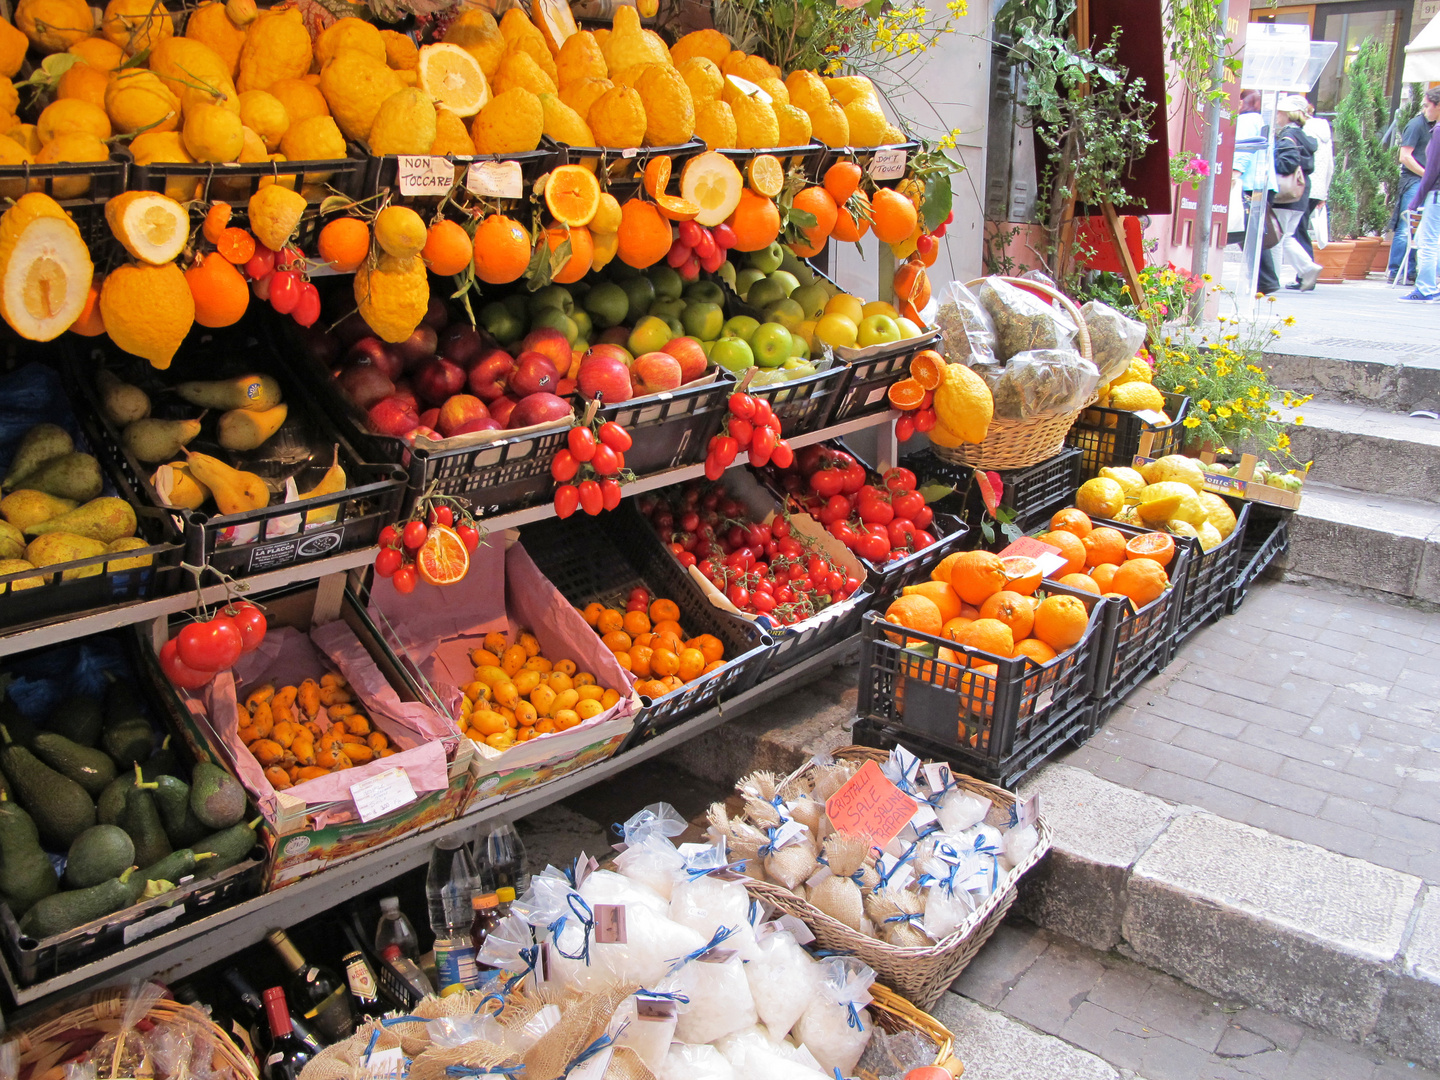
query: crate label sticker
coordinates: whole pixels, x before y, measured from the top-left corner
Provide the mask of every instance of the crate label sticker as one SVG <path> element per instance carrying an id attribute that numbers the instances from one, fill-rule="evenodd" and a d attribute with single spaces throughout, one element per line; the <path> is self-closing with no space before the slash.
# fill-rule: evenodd
<path id="1" fill-rule="evenodd" d="M 627 944 L 626 919 L 625 906 L 621 904 L 604 904 L 596 903 L 593 908 L 594 928 L 594 942 L 602 944 Z"/>
<path id="2" fill-rule="evenodd" d="M 904 176 L 907 162 L 907 152 L 903 149 L 887 149 L 877 151 L 872 158 L 869 171 L 870 178 L 875 181 L 895 180 Z"/>
<path id="3" fill-rule="evenodd" d="M 282 568 L 300 560 L 317 558 L 334 552 L 342 544 L 344 529 L 311 534 L 270 544 L 261 545 L 251 549 L 248 572 L 255 573 Z"/>
<path id="4" fill-rule="evenodd" d="M 468 168 L 465 185 L 470 193 L 480 197 L 518 199 L 524 197 L 524 185 L 521 166 L 518 161 L 487 161 L 471 163 Z"/>
<path id="5" fill-rule="evenodd" d="M 446 157 L 426 155 L 422 156 L 399 155 L 397 169 L 397 187 L 403 196 L 431 196 L 447 194 L 454 183 L 454 166 Z"/>
<path id="6" fill-rule="evenodd" d="M 404 769 L 396 766 L 354 784 L 350 789 L 350 794 L 355 803 L 357 814 L 366 823 L 415 801 L 418 797 Z"/>
<path id="7" fill-rule="evenodd" d="M 866 398 L 865 404 L 867 406 L 874 404 L 887 395 L 889 387 L 878 387 L 870 392 Z"/>
<path id="8" fill-rule="evenodd" d="M 1038 715 L 1041 712 L 1049 708 L 1053 701 L 1054 687 L 1048 687 L 1037 695 L 1034 707 L 1034 713 Z"/>
<path id="9" fill-rule="evenodd" d="M 126 946 L 144 937 L 179 920 L 186 910 L 186 904 L 180 903 L 129 924 L 123 928 L 123 941 Z"/>
<path id="10" fill-rule="evenodd" d="M 1153 427 L 1158 427 L 1168 425 L 1171 421 L 1163 413 L 1153 410 L 1135 410 L 1134 415 Z"/>
<path id="11" fill-rule="evenodd" d="M 889 843 L 915 814 L 917 803 L 887 779 L 875 762 L 869 761 L 826 802 L 827 814 L 838 832 L 851 836 L 869 836 L 879 847 Z"/>
<path id="12" fill-rule="evenodd" d="M 1038 792 L 1025 798 L 1018 800 L 1014 805 L 1015 822 L 1012 828 L 1022 828 L 1028 825 L 1033 825 L 1038 823 L 1040 794 Z"/>
<path id="13" fill-rule="evenodd" d="M 623 149 L 621 155 L 622 159 L 631 159 L 638 156 L 638 149 L 632 147 Z"/>
<path id="14" fill-rule="evenodd" d="M 1000 552 L 1000 557 L 1022 556 L 1032 558 L 1040 565 L 1043 576 L 1049 576 L 1055 571 L 1066 565 L 1067 560 L 1059 549 L 1044 543 L 1033 537 L 1022 537 L 1013 542 Z"/>

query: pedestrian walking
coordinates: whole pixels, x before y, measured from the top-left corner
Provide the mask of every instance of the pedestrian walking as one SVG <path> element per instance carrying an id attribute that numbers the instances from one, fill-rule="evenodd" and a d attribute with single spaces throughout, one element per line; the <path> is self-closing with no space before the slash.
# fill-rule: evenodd
<path id="1" fill-rule="evenodd" d="M 1437 282 L 1437 271 L 1440 267 L 1440 190 L 1436 189 L 1440 181 L 1440 140 L 1432 137 L 1427 148 L 1425 167 L 1414 196 L 1413 206 L 1422 212 L 1415 243 L 1418 250 L 1415 289 L 1400 299 L 1407 301 L 1428 302 L 1440 299 L 1440 286 Z"/>
<path id="2" fill-rule="evenodd" d="M 1314 104 L 1307 101 L 1307 118 L 1303 126 L 1304 132 L 1316 140 L 1315 162 L 1307 208 L 1296 231 L 1296 238 L 1309 256 L 1313 259 L 1315 246 L 1324 247 L 1328 242 L 1328 214 L 1321 212 L 1327 200 L 1328 188 L 1334 173 L 1333 133 L 1329 122 L 1315 114 Z M 1300 287 L 1297 281 L 1291 288 Z"/>
<path id="3" fill-rule="evenodd" d="M 1272 208 L 1281 227 L 1282 239 L 1280 245 L 1282 262 L 1289 261 L 1296 269 L 1299 288 L 1303 291 L 1314 290 L 1321 268 L 1294 235 L 1309 208 L 1312 175 L 1315 171 L 1317 140 L 1305 133 L 1303 126 L 1309 115 L 1309 102 L 1301 95 L 1289 95 L 1279 100 L 1276 124 L 1285 123 L 1275 135 L 1274 166 L 1277 190 L 1272 194 Z"/>
<path id="4" fill-rule="evenodd" d="M 1402 267 L 1410 226 L 1405 214 L 1415 207 L 1415 196 L 1423 173 L 1433 126 L 1440 113 L 1440 87 L 1430 87 L 1422 97 L 1421 112 L 1409 121 L 1402 134 L 1398 153 L 1399 169 L 1396 204 L 1391 223 L 1393 235 L 1388 262 L 1387 281 L 1394 282 Z M 1416 275 L 1417 249 L 1411 246 L 1408 266 L 1404 267 L 1404 283 L 1413 284 Z"/>

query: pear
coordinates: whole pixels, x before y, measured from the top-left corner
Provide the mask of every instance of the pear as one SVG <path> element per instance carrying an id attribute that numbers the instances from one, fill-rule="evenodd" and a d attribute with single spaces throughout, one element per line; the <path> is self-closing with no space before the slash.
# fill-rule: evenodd
<path id="1" fill-rule="evenodd" d="M 17 559 L 21 557 L 26 543 L 22 531 L 7 521 L 0 521 L 0 559 Z"/>
<path id="2" fill-rule="evenodd" d="M 66 532 L 51 532 L 37 538 L 28 545 L 25 554 L 25 559 L 37 568 L 41 568 L 102 555 L 106 550 L 106 544 L 92 538 Z M 63 572 L 62 581 L 100 575 L 104 564 L 98 563 L 92 566 Z"/>
<path id="3" fill-rule="evenodd" d="M 244 513 L 269 506 L 270 492 L 263 479 L 256 474 L 235 469 L 216 458 L 205 454 L 186 451 L 187 460 L 192 476 L 209 488 L 221 515 Z"/>
<path id="4" fill-rule="evenodd" d="M 161 465 L 151 477 L 151 483 L 163 503 L 167 506 L 192 510 L 198 510 L 210 496 L 209 488 L 197 481 L 185 461 L 173 461 L 165 465 Z"/>
<path id="5" fill-rule="evenodd" d="M 265 410 L 247 409 L 234 409 L 221 414 L 218 425 L 218 442 L 223 448 L 234 451 L 248 451 L 256 449 L 277 432 L 288 416 L 288 405 L 281 403 Z"/>
<path id="6" fill-rule="evenodd" d="M 299 493 L 297 497 L 301 500 L 339 493 L 345 488 L 347 481 L 345 469 L 338 461 L 338 444 L 335 445 L 332 464 L 317 485 L 308 491 Z M 306 516 L 306 525 L 333 522 L 336 518 L 338 509 L 337 505 L 317 510 L 309 511 Z"/>
<path id="7" fill-rule="evenodd" d="M 152 565 L 154 557 L 148 555 L 110 561 L 105 564 L 107 571 L 113 573 L 125 570 L 136 569 Z M 148 541 L 141 537 L 131 537 L 118 538 L 107 545 L 107 552 L 119 552 L 137 550 L 150 546 Z"/>
<path id="8" fill-rule="evenodd" d="M 132 423 L 125 428 L 122 439 L 125 449 L 137 459 L 147 463 L 157 463 L 175 457 L 184 446 L 198 435 L 201 429 L 201 420 L 169 420 L 146 418 Z"/>
<path id="9" fill-rule="evenodd" d="M 58 497 L 83 503 L 100 495 L 103 488 L 103 476 L 97 459 L 89 453 L 72 452 L 50 459 L 26 477 L 25 487 Z"/>
<path id="10" fill-rule="evenodd" d="M 35 568 L 32 563 L 20 558 L 6 558 L 0 560 L 0 576 L 10 575 Z M 0 595 L 12 588 L 17 591 L 42 586 L 45 582 L 42 576 L 23 578 L 7 583 L 0 583 Z"/>
<path id="11" fill-rule="evenodd" d="M 150 415 L 151 403 L 147 394 L 140 388 L 124 382 L 107 369 L 102 368 L 97 375 L 97 387 L 100 391 L 103 410 L 108 419 L 120 428 Z"/>
<path id="12" fill-rule="evenodd" d="M 73 441 L 68 432 L 55 424 L 41 423 L 31 428 L 21 440 L 4 478 L 3 488 L 8 491 L 20 487 L 25 479 L 42 465 L 51 459 L 70 452 L 73 448 Z"/>
<path id="13" fill-rule="evenodd" d="M 72 534 L 89 538 L 107 544 L 115 540 L 135 535 L 137 521 L 133 507 L 125 500 L 114 497 L 103 497 L 93 499 L 74 510 L 31 526 L 25 530 L 30 536 L 56 532 Z"/>
<path id="14" fill-rule="evenodd" d="M 187 402 L 207 408 L 267 410 L 281 403 L 282 397 L 278 381 L 267 375 L 252 374 L 224 380 L 183 382 L 175 387 L 176 392 Z"/>
<path id="15" fill-rule="evenodd" d="M 0 499 L 0 514 L 11 525 L 23 533 L 33 525 L 69 512 L 77 508 L 79 503 L 73 500 L 58 498 L 45 493 L 28 489 L 22 489 Z"/>

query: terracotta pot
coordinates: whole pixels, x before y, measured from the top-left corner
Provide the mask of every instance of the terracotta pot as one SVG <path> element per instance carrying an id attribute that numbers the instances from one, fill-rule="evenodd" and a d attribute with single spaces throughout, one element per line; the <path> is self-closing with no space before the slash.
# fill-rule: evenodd
<path id="1" fill-rule="evenodd" d="M 1354 247 L 1344 269 L 1344 275 L 1347 280 L 1364 280 L 1368 275 L 1374 253 L 1380 242 L 1380 237 L 1368 236 L 1359 238 L 1354 241 Z"/>
<path id="2" fill-rule="evenodd" d="M 1384 274 L 1388 272 L 1389 262 L 1390 244 L 1382 237 L 1370 265 L 1370 272 Z"/>
<path id="3" fill-rule="evenodd" d="M 1318 280 L 1322 283 L 1330 284 L 1341 283 L 1345 280 L 1345 267 L 1354 249 L 1354 241 L 1333 241 L 1322 249 L 1316 249 L 1315 256 L 1322 266 Z"/>

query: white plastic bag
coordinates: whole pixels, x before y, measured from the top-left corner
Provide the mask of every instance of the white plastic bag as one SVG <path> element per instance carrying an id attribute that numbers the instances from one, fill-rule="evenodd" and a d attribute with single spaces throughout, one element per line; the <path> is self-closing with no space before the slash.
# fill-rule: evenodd
<path id="1" fill-rule="evenodd" d="M 946 793 L 936 810 L 943 831 L 949 834 L 960 834 L 983 821 L 993 805 L 990 800 L 957 787 Z"/>
<path id="2" fill-rule="evenodd" d="M 689 1000 L 680 1013 L 676 1029 L 676 1037 L 685 1042 L 708 1043 L 753 1026 L 758 1018 L 743 963 L 738 955 L 733 954 L 722 962 L 692 960 L 677 973 L 678 988 Z"/>
<path id="3" fill-rule="evenodd" d="M 744 967 L 757 1014 L 770 1032 L 777 1038 L 784 1038 L 818 993 L 823 976 L 822 968 L 796 941 L 789 931 L 775 931 L 756 941 L 755 954 Z"/>
<path id="4" fill-rule="evenodd" d="M 815 998 L 796 1024 L 793 1034 L 815 1057 L 826 1072 L 839 1068 L 842 1076 L 850 1075 L 869 1041 L 874 1026 L 866 1007 L 871 999 L 868 989 L 875 979 L 874 971 L 853 957 L 833 957 L 824 961 L 825 977 L 820 994 Z"/>
<path id="5" fill-rule="evenodd" d="M 693 1045 L 681 1042 L 673 1042 L 665 1059 L 656 1073 L 657 1080 L 736 1080 L 735 1072 L 729 1061 L 715 1047 L 706 1045 Z"/>

